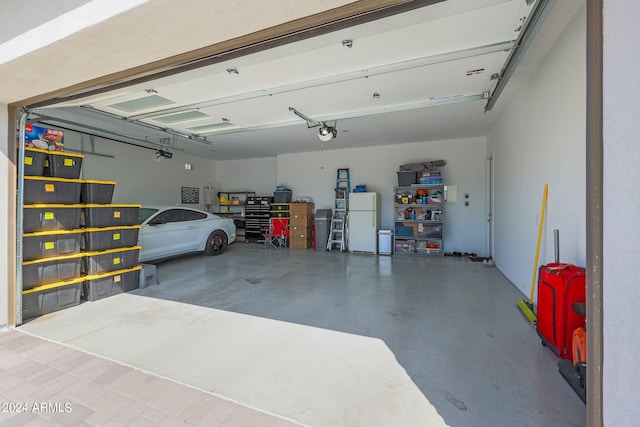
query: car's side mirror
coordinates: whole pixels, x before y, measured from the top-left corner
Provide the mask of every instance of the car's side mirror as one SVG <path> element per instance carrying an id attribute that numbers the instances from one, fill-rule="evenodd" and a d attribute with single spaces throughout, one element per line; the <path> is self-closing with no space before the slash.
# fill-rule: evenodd
<path id="1" fill-rule="evenodd" d="M 157 219 L 156 219 L 149 222 L 148 225 L 153 226 L 157 225 L 166 224 L 167 222 L 168 221 Z"/>

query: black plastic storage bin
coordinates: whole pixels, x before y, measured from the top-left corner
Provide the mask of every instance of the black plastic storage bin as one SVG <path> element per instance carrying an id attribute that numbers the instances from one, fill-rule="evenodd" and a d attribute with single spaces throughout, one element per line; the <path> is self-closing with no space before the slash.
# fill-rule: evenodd
<path id="1" fill-rule="evenodd" d="M 292 191 L 287 191 L 284 190 L 280 191 L 275 191 L 274 194 L 274 203 L 290 203 L 292 199 Z"/>
<path id="2" fill-rule="evenodd" d="M 101 227 L 126 226 L 136 225 L 138 221 L 138 213 L 141 205 L 137 204 L 113 204 L 109 205 L 93 204 L 89 204 L 84 206 L 83 215 L 83 225 L 88 228 Z"/>
<path id="3" fill-rule="evenodd" d="M 81 202 L 87 204 L 110 204 L 112 201 L 114 189 L 117 183 L 113 181 L 83 180 L 81 187 Z"/>
<path id="4" fill-rule="evenodd" d="M 80 227 L 80 220 L 82 205 L 44 204 L 37 204 L 35 205 L 24 205 L 23 214 L 23 232 L 27 233 L 56 230 L 72 230 Z"/>
<path id="5" fill-rule="evenodd" d="M 27 261 L 73 254 L 79 253 L 82 248 L 82 240 L 84 233 L 84 229 L 76 229 L 72 230 L 58 230 L 28 233 L 23 234 L 23 261 Z"/>
<path id="6" fill-rule="evenodd" d="M 139 265 L 129 269 L 125 269 L 93 276 L 86 276 L 83 288 L 83 298 L 89 301 L 93 301 L 133 290 L 139 288 L 140 271 L 143 267 Z"/>
<path id="7" fill-rule="evenodd" d="M 85 255 L 84 253 L 80 253 L 70 255 L 43 259 L 23 262 L 22 271 L 23 290 L 29 289 L 66 280 L 79 278 L 81 275 L 82 261 Z"/>
<path id="8" fill-rule="evenodd" d="M 288 203 L 279 203 L 275 202 L 277 203 L 272 203 L 270 206 L 270 213 L 271 217 L 276 218 L 289 218 L 290 214 L 290 204 Z"/>
<path id="9" fill-rule="evenodd" d="M 84 155 L 71 153 L 60 151 L 50 151 L 47 156 L 43 173 L 44 176 L 60 178 L 77 179 L 79 178 Z"/>
<path id="10" fill-rule="evenodd" d="M 25 147 L 24 162 L 24 175 L 29 176 L 29 175 L 36 176 L 42 176 L 44 171 L 45 165 L 45 161 L 49 152 L 48 150 L 39 149 L 35 148 Z"/>
<path id="11" fill-rule="evenodd" d="M 81 180 L 48 177 L 30 176 L 24 176 L 24 204 L 78 204 L 80 200 L 81 186 Z"/>
<path id="12" fill-rule="evenodd" d="M 417 183 L 417 172 L 413 171 L 399 171 L 397 172 L 398 178 L 398 186 L 401 187 L 406 187 Z"/>
<path id="13" fill-rule="evenodd" d="M 139 252 L 141 245 L 127 248 L 119 248 L 103 251 L 86 252 L 83 270 L 84 274 L 89 275 L 95 275 L 119 270 L 132 268 L 138 265 Z"/>
<path id="14" fill-rule="evenodd" d="M 70 307 L 79 305 L 84 278 L 79 278 L 71 280 L 60 282 L 28 290 L 22 291 L 22 314 L 23 320 L 29 319 Z"/>
<path id="15" fill-rule="evenodd" d="M 85 229 L 82 249 L 86 251 L 102 251 L 119 248 L 136 246 L 138 242 L 138 236 L 141 225 L 133 226 L 111 227 L 99 228 L 89 228 Z"/>

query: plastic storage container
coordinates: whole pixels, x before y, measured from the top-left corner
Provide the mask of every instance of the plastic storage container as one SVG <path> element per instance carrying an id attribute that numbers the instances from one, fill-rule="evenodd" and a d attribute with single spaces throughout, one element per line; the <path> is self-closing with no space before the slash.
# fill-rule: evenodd
<path id="1" fill-rule="evenodd" d="M 81 185 L 81 202 L 87 204 L 111 204 L 113 196 L 114 188 L 117 183 L 113 181 L 84 180 Z"/>
<path id="2" fill-rule="evenodd" d="M 83 210 L 83 220 L 80 221 L 87 228 L 100 227 L 128 226 L 137 224 L 138 218 L 138 213 L 141 205 L 137 204 L 113 204 L 109 205 L 95 204 L 87 204 Z"/>
<path id="3" fill-rule="evenodd" d="M 413 184 L 417 184 L 417 172 L 413 171 L 399 171 L 397 172 L 398 178 L 398 186 L 401 187 L 407 187 Z"/>
<path id="4" fill-rule="evenodd" d="M 119 270 L 107 273 L 85 277 L 85 283 L 83 287 L 83 298 L 89 301 L 94 301 L 121 293 L 130 291 L 139 288 L 140 271 L 143 267 L 139 265 L 129 269 Z"/>
<path id="5" fill-rule="evenodd" d="M 97 251 L 87 252 L 84 261 L 83 272 L 87 275 L 95 275 L 119 270 L 132 268 L 138 265 L 139 252 L 141 245 L 128 248 L 119 248 L 103 251 Z"/>
<path id="6" fill-rule="evenodd" d="M 58 151 L 50 151 L 47 156 L 43 173 L 44 176 L 60 178 L 77 179 L 79 178 L 84 155 Z"/>
<path id="7" fill-rule="evenodd" d="M 24 163 L 24 175 L 29 176 L 29 175 L 36 176 L 42 176 L 44 171 L 45 161 L 49 152 L 48 150 L 26 147 L 25 146 Z"/>
<path id="8" fill-rule="evenodd" d="M 41 286 L 66 280 L 79 278 L 81 274 L 82 261 L 85 255 L 84 253 L 79 253 L 70 255 L 23 262 L 22 268 L 23 280 L 23 290 L 25 290 Z"/>
<path id="9" fill-rule="evenodd" d="M 274 202 L 270 207 L 271 211 L 270 212 L 272 217 L 277 218 L 289 218 L 290 214 L 289 207 L 290 203 L 276 203 Z"/>
<path id="10" fill-rule="evenodd" d="M 80 200 L 81 186 L 81 180 L 48 177 L 30 176 L 24 176 L 24 204 L 78 204 Z"/>
<path id="11" fill-rule="evenodd" d="M 80 220 L 82 205 L 44 204 L 37 204 L 35 205 L 24 205 L 23 214 L 23 232 L 27 233 L 56 230 L 72 230 L 80 227 Z"/>
<path id="12" fill-rule="evenodd" d="M 29 319 L 77 305 L 80 303 L 80 299 L 84 277 L 56 283 L 22 291 L 22 314 L 23 320 Z"/>
<path id="13" fill-rule="evenodd" d="M 73 254 L 80 252 L 82 248 L 82 240 L 84 233 L 84 229 L 77 229 L 73 230 L 59 230 L 29 233 L 23 234 L 23 261 L 27 261 Z"/>
<path id="14" fill-rule="evenodd" d="M 397 236 L 404 237 L 414 237 L 414 228 L 411 226 L 406 226 L 396 225 L 395 228 L 395 232 Z"/>
<path id="15" fill-rule="evenodd" d="M 82 249 L 89 252 L 94 251 L 103 251 L 112 249 L 137 246 L 138 240 L 138 236 L 141 226 L 137 225 L 133 226 L 114 227 L 96 228 L 89 228 L 85 229 Z"/>
<path id="16" fill-rule="evenodd" d="M 274 203 L 290 203 L 292 199 L 292 191 L 287 191 L 281 190 L 283 191 L 275 191 L 274 194 Z"/>

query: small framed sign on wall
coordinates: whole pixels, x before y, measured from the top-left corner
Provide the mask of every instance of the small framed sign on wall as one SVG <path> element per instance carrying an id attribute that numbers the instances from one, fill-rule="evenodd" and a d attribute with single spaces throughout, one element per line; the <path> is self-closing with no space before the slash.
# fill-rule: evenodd
<path id="1" fill-rule="evenodd" d="M 181 187 L 181 203 L 186 204 L 199 204 L 199 187 Z"/>

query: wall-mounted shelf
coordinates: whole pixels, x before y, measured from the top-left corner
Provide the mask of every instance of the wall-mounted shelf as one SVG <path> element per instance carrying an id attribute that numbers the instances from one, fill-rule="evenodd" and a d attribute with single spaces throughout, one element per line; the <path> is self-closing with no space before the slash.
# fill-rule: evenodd
<path id="1" fill-rule="evenodd" d="M 217 193 L 219 209 L 215 214 L 232 218 L 236 226 L 236 230 L 237 236 L 241 236 L 239 240 L 243 240 L 245 235 L 246 207 L 246 203 L 249 198 L 255 197 L 256 193 L 252 191 L 221 191 Z"/>

